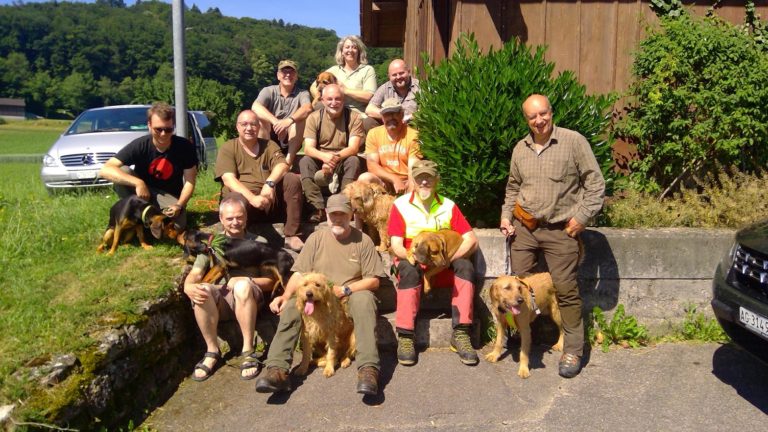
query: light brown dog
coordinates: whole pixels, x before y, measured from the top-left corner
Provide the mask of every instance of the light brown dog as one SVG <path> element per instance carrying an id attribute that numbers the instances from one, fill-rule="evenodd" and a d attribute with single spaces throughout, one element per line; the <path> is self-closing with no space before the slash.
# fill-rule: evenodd
<path id="1" fill-rule="evenodd" d="M 384 186 L 377 183 L 369 183 L 358 180 L 348 185 L 344 190 L 344 192 L 350 200 L 352 208 L 357 216 L 361 218 L 365 226 L 365 232 L 372 238 L 374 242 L 380 245 L 376 248 L 381 252 L 388 251 L 391 246 L 387 228 L 390 213 L 395 197 L 388 194 Z"/>
<path id="2" fill-rule="evenodd" d="M 544 273 L 533 274 L 522 278 L 516 276 L 500 276 L 491 286 L 489 295 L 492 303 L 492 310 L 496 323 L 496 338 L 492 351 L 484 357 L 490 362 L 497 362 L 502 352 L 505 332 L 513 323 L 521 335 L 520 364 L 517 375 L 524 379 L 530 376 L 529 365 L 529 357 L 531 342 L 531 330 L 530 325 L 537 317 L 536 308 L 549 315 L 558 327 L 559 331 L 559 339 L 552 349 L 556 351 L 563 351 L 563 331 L 559 307 L 557 303 L 555 290 L 550 273 Z"/>
<path id="3" fill-rule="evenodd" d="M 334 294 L 332 286 L 323 274 L 315 273 L 309 273 L 304 276 L 302 281 L 296 291 L 297 300 L 296 305 L 301 314 L 303 323 L 301 335 L 302 357 L 301 363 L 296 372 L 302 375 L 306 374 L 312 359 L 317 357 L 317 367 L 324 367 L 323 376 L 329 377 L 334 375 L 336 363 L 340 357 L 340 367 L 345 368 L 351 364 L 356 348 L 356 344 L 353 331 L 354 327 L 352 322 L 345 312 L 342 304 L 338 297 Z"/>
<path id="4" fill-rule="evenodd" d="M 460 246 L 463 240 L 462 236 L 458 232 L 448 229 L 444 229 L 436 232 L 422 232 L 413 238 L 410 247 L 407 252 L 407 260 L 413 265 L 421 264 L 425 267 L 424 272 L 424 281 L 423 283 L 424 293 L 427 294 L 431 291 L 431 278 L 450 266 L 452 258 Z"/>
<path id="5" fill-rule="evenodd" d="M 315 106 L 319 102 L 322 95 L 322 91 L 326 85 L 333 84 L 337 84 L 337 78 L 332 73 L 324 71 L 319 74 L 315 82 L 316 84 L 316 91 L 313 95 L 314 99 L 311 105 Z"/>

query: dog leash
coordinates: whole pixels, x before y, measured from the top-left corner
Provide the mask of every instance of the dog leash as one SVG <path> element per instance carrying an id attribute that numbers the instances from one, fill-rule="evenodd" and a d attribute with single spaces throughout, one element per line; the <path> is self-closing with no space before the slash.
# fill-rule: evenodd
<path id="1" fill-rule="evenodd" d="M 507 236 L 505 242 L 505 274 L 511 276 L 517 276 L 516 273 L 511 270 L 511 245 L 513 240 L 513 236 Z M 530 293 L 531 299 L 531 305 L 536 315 L 540 315 L 541 313 L 540 309 L 537 305 L 535 299 L 535 293 L 532 287 L 526 284 L 525 284 L 528 288 Z M 508 322 L 509 323 L 513 318 L 510 312 L 506 312 L 505 316 Z"/>

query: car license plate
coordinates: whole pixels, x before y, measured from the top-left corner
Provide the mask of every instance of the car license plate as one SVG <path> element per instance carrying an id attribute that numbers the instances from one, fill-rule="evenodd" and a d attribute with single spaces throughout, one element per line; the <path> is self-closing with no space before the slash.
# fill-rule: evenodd
<path id="1" fill-rule="evenodd" d="M 768 319 L 749 310 L 742 307 L 739 307 L 739 321 L 743 324 L 750 330 L 768 340 Z"/>
<path id="2" fill-rule="evenodd" d="M 78 179 L 95 179 L 98 173 L 98 170 L 84 170 L 80 171 L 76 171 L 74 176 Z"/>

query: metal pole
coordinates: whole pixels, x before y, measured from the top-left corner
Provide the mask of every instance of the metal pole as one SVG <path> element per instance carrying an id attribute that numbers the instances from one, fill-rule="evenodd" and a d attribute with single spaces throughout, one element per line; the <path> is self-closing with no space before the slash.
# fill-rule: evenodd
<path id="1" fill-rule="evenodd" d="M 173 0 L 172 5 L 173 37 L 174 67 L 174 78 L 176 121 L 176 135 L 188 138 L 187 123 L 186 64 L 185 59 L 184 0 Z"/>

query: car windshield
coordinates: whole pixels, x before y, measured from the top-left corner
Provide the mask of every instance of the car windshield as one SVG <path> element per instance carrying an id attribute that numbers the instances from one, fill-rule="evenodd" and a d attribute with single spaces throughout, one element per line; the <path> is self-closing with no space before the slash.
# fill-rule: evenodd
<path id="1" fill-rule="evenodd" d="M 131 131 L 148 131 L 146 115 L 147 107 L 126 107 L 124 108 L 115 108 L 92 110 L 86 111 L 79 116 L 65 134 L 70 135 L 100 132 Z"/>

